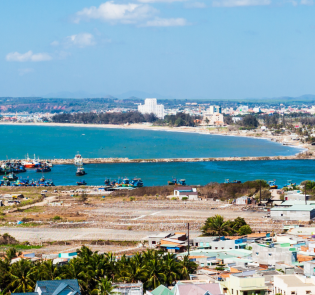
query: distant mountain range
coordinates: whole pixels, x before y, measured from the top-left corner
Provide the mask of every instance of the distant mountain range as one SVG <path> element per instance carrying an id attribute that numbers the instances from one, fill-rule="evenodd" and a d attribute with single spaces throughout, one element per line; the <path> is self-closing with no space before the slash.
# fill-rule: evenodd
<path id="1" fill-rule="evenodd" d="M 81 91 L 71 92 L 66 91 L 46 94 L 46 95 L 40 97 L 47 98 L 75 98 L 79 99 L 84 98 L 106 98 L 129 99 L 136 98 L 143 99 L 147 98 L 168 99 L 178 99 L 175 97 L 166 95 L 162 95 L 158 93 L 151 93 L 140 91 L 133 90 L 135 91 L 130 91 L 115 95 L 110 94 L 103 92 L 93 94 L 85 91 Z M 315 95 L 310 94 L 306 94 L 298 97 L 282 96 L 284 97 L 274 97 L 254 98 L 234 99 L 232 98 L 224 100 L 230 101 L 251 102 L 303 102 L 315 101 Z M 221 99 L 199 98 L 193 97 L 188 98 L 188 100 L 201 100 L 222 101 Z"/>

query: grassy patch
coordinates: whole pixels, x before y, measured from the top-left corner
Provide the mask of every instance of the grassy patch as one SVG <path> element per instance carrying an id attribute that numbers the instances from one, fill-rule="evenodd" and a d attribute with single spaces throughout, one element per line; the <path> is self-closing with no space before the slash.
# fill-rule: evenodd
<path id="1" fill-rule="evenodd" d="M 23 210 L 23 212 L 28 213 L 36 213 L 41 212 L 45 209 L 43 207 L 39 207 L 35 206 L 36 207 L 32 207 L 28 209 Z"/>
<path id="2" fill-rule="evenodd" d="M 36 245 L 32 245 L 16 244 L 8 244 L 4 245 L 0 245 L 0 249 L 7 248 L 14 248 L 18 250 L 25 250 L 34 249 L 38 249 L 42 248 L 42 246 Z"/>

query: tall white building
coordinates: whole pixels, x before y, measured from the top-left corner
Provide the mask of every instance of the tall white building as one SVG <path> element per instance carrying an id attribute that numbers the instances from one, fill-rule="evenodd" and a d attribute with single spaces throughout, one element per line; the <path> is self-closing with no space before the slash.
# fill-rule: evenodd
<path id="1" fill-rule="evenodd" d="M 159 119 L 164 119 L 164 105 L 160 104 L 159 106 L 157 103 L 157 99 L 155 98 L 149 98 L 145 99 L 145 104 L 143 105 L 138 105 L 138 111 L 143 114 L 148 114 L 152 113 L 156 115 Z"/>

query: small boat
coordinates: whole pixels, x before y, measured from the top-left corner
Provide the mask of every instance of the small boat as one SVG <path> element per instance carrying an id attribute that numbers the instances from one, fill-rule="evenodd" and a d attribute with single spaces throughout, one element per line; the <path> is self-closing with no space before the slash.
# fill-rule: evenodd
<path id="1" fill-rule="evenodd" d="M 110 186 L 110 180 L 109 179 L 105 179 L 104 183 L 106 186 Z"/>
<path id="2" fill-rule="evenodd" d="M 175 178 L 173 178 L 172 181 L 168 181 L 168 185 L 177 185 L 177 179 Z"/>
<path id="3" fill-rule="evenodd" d="M 128 187 L 129 186 L 130 180 L 128 178 L 124 178 L 122 182 L 122 187 Z"/>
<path id="4" fill-rule="evenodd" d="M 15 173 L 10 173 L 7 178 L 9 181 L 13 181 L 18 179 L 18 178 Z"/>
<path id="5" fill-rule="evenodd" d="M 234 180 L 230 183 L 237 184 L 243 183 L 239 180 Z"/>
<path id="6" fill-rule="evenodd" d="M 83 160 L 82 156 L 78 153 L 77 153 L 74 158 L 74 164 L 78 166 L 82 166 L 83 164 Z"/>
<path id="7" fill-rule="evenodd" d="M 76 176 L 82 176 L 87 174 L 84 169 L 83 167 L 78 167 L 76 172 Z"/>
<path id="8" fill-rule="evenodd" d="M 180 179 L 178 182 L 179 186 L 180 185 L 186 186 L 186 180 L 184 179 Z"/>
<path id="9" fill-rule="evenodd" d="M 226 184 L 230 183 L 229 179 L 225 179 L 224 183 Z"/>
<path id="10" fill-rule="evenodd" d="M 131 187 L 143 187 L 143 181 L 139 178 L 133 178 L 135 179 L 131 180 L 128 186 Z"/>
<path id="11" fill-rule="evenodd" d="M 275 181 L 268 181 L 268 183 L 270 187 L 270 189 L 278 189 L 278 186 L 277 186 Z"/>
<path id="12" fill-rule="evenodd" d="M 51 168 L 49 167 L 39 167 L 41 168 L 37 168 L 36 171 L 37 172 L 51 172 Z"/>
<path id="13" fill-rule="evenodd" d="M 87 185 L 87 183 L 83 180 L 79 182 L 77 182 L 77 185 L 80 185 L 78 186 L 83 185 Z"/>

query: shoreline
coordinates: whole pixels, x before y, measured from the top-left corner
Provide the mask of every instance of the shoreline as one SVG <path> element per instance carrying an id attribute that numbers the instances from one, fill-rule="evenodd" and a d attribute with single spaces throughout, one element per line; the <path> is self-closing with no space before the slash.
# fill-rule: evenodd
<path id="1" fill-rule="evenodd" d="M 4 125 L 13 126 L 17 125 L 22 126 L 35 126 L 58 127 L 90 128 L 111 129 L 128 129 L 141 130 L 158 131 L 173 132 L 190 133 L 206 135 L 228 136 L 258 139 L 272 141 L 280 145 L 285 142 L 286 146 L 294 148 L 297 152 L 295 154 L 286 156 L 266 156 L 244 157 L 223 157 L 209 158 L 205 157 L 187 158 L 141 159 L 115 158 L 85 158 L 84 160 L 86 164 L 105 163 L 124 163 L 175 162 L 191 162 L 214 161 L 237 161 L 274 160 L 283 160 L 306 159 L 315 159 L 315 154 L 309 153 L 313 145 L 307 144 L 301 144 L 292 140 L 288 140 L 288 136 L 277 136 L 254 132 L 249 132 L 221 130 L 204 126 L 194 127 L 184 126 L 178 127 L 158 126 L 154 126 L 150 124 L 127 124 L 123 125 L 105 124 L 96 125 L 98 124 L 66 123 L 24 123 L 0 122 L 0 125 Z M 73 164 L 73 159 L 51 159 L 50 161 L 54 164 Z M 1 163 L 5 160 L 0 160 Z"/>

